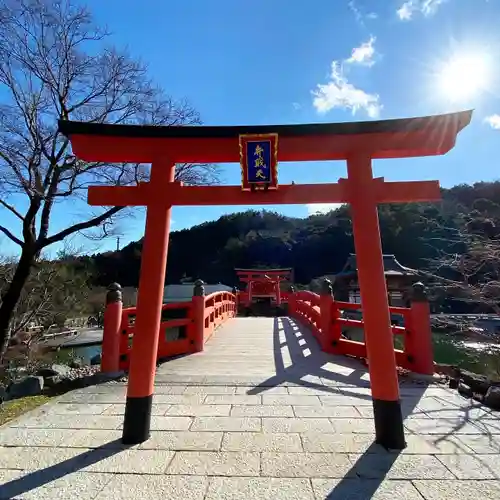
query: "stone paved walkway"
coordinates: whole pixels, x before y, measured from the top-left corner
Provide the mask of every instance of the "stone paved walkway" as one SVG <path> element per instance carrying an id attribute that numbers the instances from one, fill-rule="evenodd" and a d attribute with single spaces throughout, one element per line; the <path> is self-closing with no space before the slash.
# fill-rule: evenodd
<path id="1" fill-rule="evenodd" d="M 151 439 L 137 447 L 123 447 L 120 442 L 126 387 L 122 384 L 107 384 L 69 393 L 0 429 L 0 498 L 156 499 L 201 500 L 257 499 L 290 500 L 328 499 L 425 500 L 500 499 L 500 421 L 497 415 L 445 388 L 402 385 L 401 389 L 408 446 L 402 453 L 385 451 L 373 443 L 373 426 L 368 374 L 357 362 L 321 354 L 309 333 L 287 318 L 240 318 L 226 323 L 207 344 L 205 352 L 166 363 L 158 370 Z"/>

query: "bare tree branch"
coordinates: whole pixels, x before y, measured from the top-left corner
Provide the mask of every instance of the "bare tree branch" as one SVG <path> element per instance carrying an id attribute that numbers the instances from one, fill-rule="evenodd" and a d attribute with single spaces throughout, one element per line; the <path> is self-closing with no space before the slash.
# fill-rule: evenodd
<path id="1" fill-rule="evenodd" d="M 58 241 L 61 241 L 68 236 L 74 233 L 87 229 L 98 226 L 118 212 L 125 207 L 113 207 L 99 216 L 81 223 L 75 224 L 49 237 L 39 241 L 40 248 L 45 247 Z"/>
<path id="2" fill-rule="evenodd" d="M 49 234 L 57 203 L 74 204 L 83 200 L 89 185 L 134 185 L 147 178 L 149 168 L 140 164 L 85 163 L 72 154 L 70 142 L 58 132 L 57 120 L 76 120 L 104 123 L 171 125 L 192 125 L 200 123 L 199 113 L 186 101 L 172 99 L 149 79 L 146 65 L 132 57 L 126 51 L 102 44 L 109 32 L 95 24 L 90 11 L 75 0 L 4 0 L 0 5 L 0 215 L 4 209 L 23 223 L 16 227 L 1 226 L 0 230 L 22 248 L 21 267 L 13 276 L 10 288 L 4 289 L 0 309 L 0 349 L 6 337 L 11 314 L 32 266 L 38 258 L 42 249 L 71 235 L 89 229 L 95 229 L 94 237 L 104 238 L 109 234 L 108 225 L 116 223 L 118 212 L 127 213 L 119 207 L 98 210 L 79 205 L 78 218 L 53 234 Z M 177 179 L 189 184 L 205 184 L 218 182 L 218 169 L 213 165 L 204 164 L 196 165 L 186 164 L 177 167 Z M 10 202 L 13 196 L 24 198 L 23 204 L 14 207 Z"/>
<path id="3" fill-rule="evenodd" d="M 22 221 L 24 221 L 24 217 L 16 210 L 14 206 L 1 199 L 0 200 L 0 205 L 1 205 L 8 210 L 18 218 Z"/>
<path id="4" fill-rule="evenodd" d="M 0 225 L 0 231 L 6 235 L 10 240 L 22 247 L 24 243 L 18 238 L 11 233 L 6 227 Z"/>

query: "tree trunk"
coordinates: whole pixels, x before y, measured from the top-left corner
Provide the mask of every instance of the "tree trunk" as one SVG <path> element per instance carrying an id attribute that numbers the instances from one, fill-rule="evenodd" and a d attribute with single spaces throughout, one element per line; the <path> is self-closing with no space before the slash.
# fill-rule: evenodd
<path id="1" fill-rule="evenodd" d="M 30 275 L 31 269 L 36 259 L 36 252 L 26 248 L 26 245 L 23 249 L 13 277 L 6 291 L 2 297 L 0 308 L 0 361 L 1 363 L 6 350 L 10 336 L 10 324 L 17 304 L 19 300 L 24 287 Z"/>

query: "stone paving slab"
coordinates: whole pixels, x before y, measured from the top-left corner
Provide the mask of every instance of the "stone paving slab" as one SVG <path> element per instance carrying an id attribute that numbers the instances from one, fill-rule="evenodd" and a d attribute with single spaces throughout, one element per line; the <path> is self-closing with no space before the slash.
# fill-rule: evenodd
<path id="1" fill-rule="evenodd" d="M 226 431 L 230 432 L 245 431 L 252 432 L 261 430 L 262 424 L 260 418 L 250 417 L 221 417 L 217 416 L 215 417 L 195 417 L 191 429 L 193 431 Z"/>
<path id="2" fill-rule="evenodd" d="M 301 478 L 297 479 L 263 478 L 255 478 L 241 477 L 237 478 L 229 477 L 217 477 L 212 479 L 205 500 L 216 500 L 220 499 L 229 500 L 255 499 L 268 500 L 314 500 L 312 488 L 309 480 Z"/>
<path id="3" fill-rule="evenodd" d="M 182 416 L 229 416 L 231 409 L 231 405 L 204 404 L 200 405 L 171 405 L 168 409 L 165 414 L 167 416 L 171 415 Z"/>
<path id="4" fill-rule="evenodd" d="M 29 413 L 9 425 L 12 427 L 35 428 L 78 429 L 116 429 L 123 423 L 123 418 L 119 416 L 83 415 L 78 414 L 72 415 L 63 415 L 57 414 L 54 405 L 54 412 L 49 415 L 31 417 Z"/>
<path id="5" fill-rule="evenodd" d="M 152 432 L 150 439 L 140 445 L 139 448 L 144 449 L 162 449 L 174 451 L 219 451 L 221 448 L 221 444 L 223 436 L 223 432 L 208 432 L 183 431 L 179 432 Z"/>
<path id="6" fill-rule="evenodd" d="M 500 430 L 493 426 L 488 422 L 496 422 L 490 420 L 482 422 L 466 420 L 457 418 L 453 419 L 419 419 L 415 418 L 404 421 L 404 426 L 413 433 L 425 434 L 444 435 L 473 434 L 473 435 L 500 434 Z"/>
<path id="7" fill-rule="evenodd" d="M 342 478 L 348 474 L 352 466 L 352 464 L 347 454 L 333 453 L 280 453 L 262 452 L 261 475 L 272 477 L 333 477 Z"/>
<path id="8" fill-rule="evenodd" d="M 377 480 L 348 478 L 346 479 L 312 479 L 312 485 L 317 499 L 340 500 L 393 500 L 397 499 L 406 500 L 422 500 L 420 493 L 410 481 L 401 481 L 387 480 L 381 481 Z M 450 497 L 450 499 L 456 500 L 456 497 Z M 439 500 L 443 500 L 442 496 Z"/>
<path id="9" fill-rule="evenodd" d="M 183 451 L 175 454 L 175 456 L 167 470 L 167 474 L 188 474 L 214 476 L 260 476 L 260 457 L 259 453 L 240 452 L 215 452 Z"/>
<path id="10" fill-rule="evenodd" d="M 328 418 L 273 418 L 262 418 L 262 432 L 291 433 L 301 433 L 310 432 L 323 433 L 334 432 L 334 427 L 332 423 Z"/>
<path id="11" fill-rule="evenodd" d="M 333 406 L 326 406 L 318 405 L 316 406 L 294 406 L 293 409 L 295 416 L 306 418 L 319 418 L 323 417 L 328 418 L 362 418 L 355 406 L 341 406 L 337 407 Z"/>
<path id="12" fill-rule="evenodd" d="M 292 406 L 278 405 L 239 405 L 241 406 L 233 405 L 231 411 L 231 416 L 238 417 L 246 416 L 247 417 L 294 417 L 294 412 Z"/>
<path id="13" fill-rule="evenodd" d="M 384 449 L 374 443 L 375 434 L 352 434 L 326 433 L 308 432 L 301 435 L 304 451 L 315 453 L 385 453 Z"/>
<path id="14" fill-rule="evenodd" d="M 319 350 L 309 332 L 285 318 L 247 318 L 225 324 L 210 340 L 204 353 L 179 358 L 162 365 L 157 372 L 150 439 L 137 446 L 125 446 L 120 442 L 127 387 L 122 383 L 108 383 L 68 393 L 0 428 L 0 498 L 15 498 L 144 499 L 226 500 L 230 499 L 379 500 L 448 500 L 500 498 L 500 415 L 441 386 L 426 387 L 407 384 L 401 385 L 401 400 L 408 447 L 404 451 L 386 450 L 374 443 L 373 410 L 368 376 L 364 367 L 355 361 L 326 355 Z"/>
<path id="15" fill-rule="evenodd" d="M 13 469 L 28 470 L 32 471 L 42 469 L 50 468 L 66 461 L 70 462 L 73 458 L 81 456 L 83 449 L 73 448 L 43 447 L 19 447 L 0 447 L 0 469 Z M 75 470 L 79 464 L 75 464 Z"/>
<path id="16" fill-rule="evenodd" d="M 435 455 L 439 460 L 443 464 L 459 479 L 500 479 L 500 464 L 497 456 L 491 455 L 461 455 Z"/>
<path id="17" fill-rule="evenodd" d="M 500 435 L 489 435 L 461 435 L 459 438 L 461 442 L 462 442 L 475 453 L 480 454 L 495 454 L 500 455 Z"/>
<path id="18" fill-rule="evenodd" d="M 445 480 L 439 481 L 420 480 L 412 482 L 425 500 L 441 500 L 445 499 L 460 500 L 497 500 L 500 496 L 500 482 L 488 480 L 474 481 L 456 481 Z"/>
<path id="19" fill-rule="evenodd" d="M 92 460 L 88 460 L 90 463 L 82 468 L 82 471 L 127 474 L 164 474 L 168 466 L 176 454 L 169 450 L 152 450 L 124 449 L 111 453 L 108 450 L 96 449 L 92 451 L 93 455 Z"/>
<path id="20" fill-rule="evenodd" d="M 125 403 L 120 404 L 111 404 L 100 414 L 105 415 L 116 415 L 123 416 L 125 409 Z M 172 405 L 170 404 L 156 403 L 152 405 L 152 410 L 151 414 L 155 416 L 165 416 L 168 412 Z M 85 406 L 80 404 L 79 406 Z"/>
<path id="21" fill-rule="evenodd" d="M 271 433 L 235 432 L 225 433 L 222 443 L 222 451 L 235 451 L 262 452 L 266 451 L 281 452 L 303 452 L 302 442 L 299 434 L 285 433 Z"/>
<path id="22" fill-rule="evenodd" d="M 347 455 L 353 464 L 350 474 L 363 478 L 370 479 L 384 478 L 393 479 L 405 479 L 409 480 L 418 479 L 455 479 L 454 475 L 442 462 L 432 455 L 418 455 L 404 454 L 396 455 L 395 454 L 366 454 L 362 455 L 352 454 Z M 446 457 L 461 457 L 461 455 L 446 455 Z"/>
<path id="23" fill-rule="evenodd" d="M 98 496 L 102 499 L 133 500 L 153 499 L 160 500 L 204 500 L 210 479 L 204 476 L 158 475 L 126 475 L 120 474 L 118 475 L 110 476 L 110 480 Z"/>
<path id="24" fill-rule="evenodd" d="M 186 386 L 181 394 L 188 395 L 194 395 L 201 394 L 206 396 L 208 395 L 229 394 L 227 395 L 242 394 L 246 394 L 246 392 L 237 392 L 237 386 Z M 160 387 L 165 387 L 163 386 L 157 386 Z M 168 389 L 168 385 L 166 388 Z"/>
<path id="25" fill-rule="evenodd" d="M 33 499 L 40 500 L 67 499 L 74 498 L 77 494 L 79 498 L 86 499 L 92 499 L 97 498 L 114 477 L 109 474 L 92 474 L 81 472 L 75 472 L 66 474 L 59 477 L 41 477 L 40 473 L 31 473 L 24 471 L 9 471 L 12 473 L 4 476 L 0 470 L 0 481 L 5 482 L 9 481 L 8 485 L 0 486 L 0 499 L 12 498 L 29 500 Z"/>

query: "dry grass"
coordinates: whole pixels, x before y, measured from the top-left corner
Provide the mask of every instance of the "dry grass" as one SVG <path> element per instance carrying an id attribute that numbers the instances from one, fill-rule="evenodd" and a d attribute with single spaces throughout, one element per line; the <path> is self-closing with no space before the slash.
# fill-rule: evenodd
<path id="1" fill-rule="evenodd" d="M 29 396 L 6 402 L 0 406 L 0 426 L 37 407 L 48 402 L 52 397 L 48 395 L 42 394 L 43 395 Z"/>

